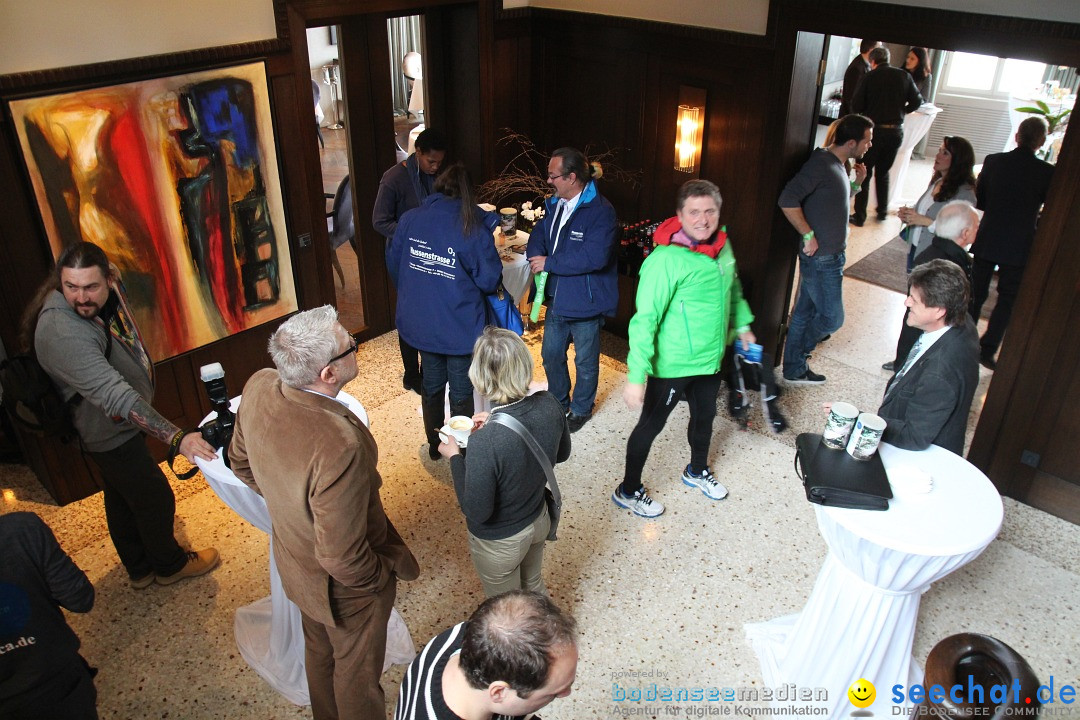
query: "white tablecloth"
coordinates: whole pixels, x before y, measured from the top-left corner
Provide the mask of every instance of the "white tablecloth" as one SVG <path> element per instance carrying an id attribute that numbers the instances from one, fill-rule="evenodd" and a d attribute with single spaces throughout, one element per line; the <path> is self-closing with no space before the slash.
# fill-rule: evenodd
<path id="1" fill-rule="evenodd" d="M 900 494 L 895 486 L 888 512 L 851 510 L 813 505 L 821 532 L 830 549 L 807 604 L 800 613 L 745 626 L 747 636 L 759 658 L 766 687 L 778 687 L 786 683 L 828 690 L 829 717 L 846 717 L 854 708 L 847 702 L 847 688 L 859 678 L 875 684 L 878 698 L 869 709 L 878 718 L 892 715 L 891 685 L 922 682 L 922 669 L 910 656 L 921 595 L 932 584 L 977 557 L 997 536 L 1004 512 L 998 491 L 978 469 L 959 456 L 936 446 L 920 452 L 902 450 L 883 443 L 880 452 L 887 472 L 906 466 L 914 466 L 933 476 L 933 491 L 925 495 Z"/>
<path id="2" fill-rule="evenodd" d="M 926 134 L 941 109 L 931 104 L 926 104 L 906 116 L 904 124 L 904 136 L 894 162 L 889 172 L 890 182 L 890 207 L 898 207 L 904 203 L 903 189 L 913 150 Z M 868 206 L 871 212 L 877 207 L 876 181 L 871 179 Z M 917 199 L 909 199 L 911 205 Z M 935 154 L 938 148 L 932 148 Z"/>
<path id="3" fill-rule="evenodd" d="M 263 497 L 249 488 L 226 467 L 220 449 L 218 457 L 210 463 L 201 460 L 197 463 L 208 483 L 222 501 L 247 521 L 270 536 L 270 595 L 238 609 L 234 619 L 234 631 L 239 651 L 247 663 L 276 690 L 295 705 L 310 705 L 305 672 L 303 631 L 299 609 L 286 597 L 275 562 L 270 517 Z M 392 664 L 406 664 L 415 656 L 415 647 L 405 623 L 397 611 L 393 608 L 388 627 L 384 671 Z M 369 417 L 362 405 L 349 394 L 342 392 L 338 396 L 367 426 Z M 239 396 L 230 401 L 234 413 L 240 402 Z M 215 412 L 204 418 L 203 423 L 217 417 Z"/>
<path id="4" fill-rule="evenodd" d="M 520 303 L 528 291 L 532 278 L 531 270 L 524 253 L 519 254 L 507 251 L 510 246 L 524 246 L 529 240 L 529 234 L 520 230 L 516 230 L 516 238 L 505 238 L 497 228 L 494 233 L 496 247 L 499 251 L 503 264 L 502 279 L 504 286 L 514 299 L 516 303 Z"/>

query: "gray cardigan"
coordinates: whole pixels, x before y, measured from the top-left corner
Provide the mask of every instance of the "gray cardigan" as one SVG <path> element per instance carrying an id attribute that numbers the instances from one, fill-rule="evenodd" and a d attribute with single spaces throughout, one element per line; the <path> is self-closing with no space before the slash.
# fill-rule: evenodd
<path id="1" fill-rule="evenodd" d="M 35 351 L 39 362 L 56 384 L 65 400 L 79 393 L 84 398 L 73 409 L 74 424 L 87 451 L 104 452 L 117 447 L 142 431 L 125 420 L 140 396 L 150 404 L 154 390 L 152 378 L 123 342 L 113 341 L 108 360 L 105 356 L 106 338 L 104 327 L 96 321 L 84 319 L 73 310 L 58 290 L 47 297 L 39 316 L 34 338 Z"/>
<path id="2" fill-rule="evenodd" d="M 467 460 L 459 454 L 451 458 L 451 467 L 456 494 L 470 533 L 479 538 L 491 540 L 507 538 L 522 530 L 539 515 L 544 506 L 545 473 L 524 441 L 511 428 L 490 423 L 477 431 L 469 438 Z M 553 465 L 570 457 L 571 439 L 562 407 L 553 395 L 545 391 L 525 398 L 500 410 L 520 421 L 533 435 Z"/>
<path id="3" fill-rule="evenodd" d="M 959 187 L 955 196 L 944 201 L 934 201 L 924 214 L 934 220 L 945 204 L 954 200 L 965 200 L 974 206 L 976 202 L 975 190 L 973 186 L 965 183 Z M 929 246 L 935 234 L 928 226 L 918 226 L 913 228 L 912 238 L 912 245 L 916 248 L 915 253 L 917 255 Z M 936 181 L 932 179 L 927 191 L 931 191 Z"/>

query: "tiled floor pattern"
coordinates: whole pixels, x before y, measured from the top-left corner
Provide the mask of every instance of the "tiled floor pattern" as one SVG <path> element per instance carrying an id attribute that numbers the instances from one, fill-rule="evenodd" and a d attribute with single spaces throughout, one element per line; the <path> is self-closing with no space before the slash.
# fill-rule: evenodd
<path id="1" fill-rule="evenodd" d="M 806 600 L 826 550 L 792 468 L 794 435 L 821 426 L 820 402 L 842 398 L 864 408 L 876 407 L 887 377 L 878 367 L 889 357 L 902 314 L 901 296 L 859 281 L 845 282 L 846 326 L 816 352 L 811 364 L 830 379 L 824 386 L 789 388 L 781 401 L 793 428 L 778 437 L 759 430 L 741 431 L 721 412 L 713 438 L 713 467 L 732 495 L 714 503 L 677 480 L 685 461 L 685 405 L 676 410 L 655 446 L 645 469 L 646 485 L 669 509 L 660 519 L 646 522 L 614 506 L 608 497 L 622 474 L 625 440 L 637 417 L 621 401 L 626 342 L 606 334 L 596 417 L 573 437 L 573 456 L 558 469 L 566 510 L 559 541 L 548 546 L 544 572 L 553 597 L 580 620 L 581 659 L 574 693 L 543 711 L 545 720 L 615 717 L 610 687 L 614 672 L 651 671 L 680 686 L 761 686 L 760 669 L 743 633 L 743 624 L 797 611 Z M 177 535 L 197 548 L 212 544 L 221 550 L 222 566 L 208 577 L 141 591 L 130 590 L 106 533 L 100 495 L 60 509 L 51 503 L 26 469 L 0 465 L 0 485 L 7 490 L 2 510 L 29 509 L 40 513 L 98 588 L 97 606 L 89 615 L 69 615 L 89 662 L 102 670 L 97 679 L 102 718 L 307 718 L 311 713 L 280 698 L 245 664 L 236 649 L 232 629 L 233 611 L 267 593 L 267 538 L 228 510 L 200 478 L 177 483 Z M 980 558 L 933 587 L 923 597 L 913 655 L 921 662 L 937 640 L 955 632 L 972 631 L 995 635 L 1021 652 L 1041 676 L 1076 685 L 1080 586 L 1080 528 L 1006 498 L 1003 533 Z M 359 353 L 360 375 L 348 389 L 366 405 L 379 446 L 386 509 L 421 561 L 424 572 L 418 581 L 400 584 L 397 605 L 418 644 L 467 616 L 483 596 L 468 556 L 464 526 L 444 463 L 430 463 L 424 451 L 417 396 L 401 390 L 396 337 L 391 333 L 364 344 Z M 895 235 L 894 217 L 881 226 L 872 222 L 851 238 L 850 263 Z M 393 668 L 383 680 L 391 710 L 402 668 Z M 980 399 L 993 375 L 983 370 Z"/>

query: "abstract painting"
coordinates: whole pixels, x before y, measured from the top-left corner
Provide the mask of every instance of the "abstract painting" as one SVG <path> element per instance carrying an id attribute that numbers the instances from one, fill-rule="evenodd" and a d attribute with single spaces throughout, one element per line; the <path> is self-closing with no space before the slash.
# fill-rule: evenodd
<path id="1" fill-rule="evenodd" d="M 151 358 L 161 361 L 297 310 L 297 305 L 265 71 L 261 62 L 239 66 L 12 101 L 9 106 L 54 258 L 69 244 L 86 239 L 101 246 L 118 267 Z"/>

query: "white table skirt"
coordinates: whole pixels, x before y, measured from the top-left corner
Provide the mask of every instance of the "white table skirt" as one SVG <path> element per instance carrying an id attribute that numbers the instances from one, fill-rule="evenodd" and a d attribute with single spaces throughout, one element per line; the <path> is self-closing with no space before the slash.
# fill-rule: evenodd
<path id="1" fill-rule="evenodd" d="M 912 465 L 933 475 L 935 488 L 927 495 L 896 494 L 886 513 L 813 506 L 829 552 L 805 608 L 799 613 L 745 626 L 747 637 L 759 658 L 766 687 L 777 687 L 790 682 L 802 687 L 827 689 L 829 717 L 846 717 L 853 709 L 846 696 L 849 685 L 862 678 L 876 685 L 877 699 L 869 709 L 878 718 L 892 715 L 891 686 L 921 682 L 923 669 L 910 656 L 921 595 L 935 582 L 977 557 L 998 534 L 1003 516 L 1001 498 L 986 476 L 958 455 L 935 446 L 923 452 L 905 451 L 882 443 L 880 451 L 886 470 Z"/>
<path id="2" fill-rule="evenodd" d="M 928 132 L 941 109 L 933 105 L 925 104 L 905 117 L 904 136 L 894 162 L 889 172 L 890 182 L 890 207 L 897 207 L 904 204 L 903 190 L 904 184 L 914 148 Z M 872 213 L 877 206 L 876 189 L 876 181 L 871 180 L 868 201 L 868 211 Z M 910 199 L 912 205 L 917 198 Z M 938 148 L 932 148 L 935 153 Z"/>
<path id="3" fill-rule="evenodd" d="M 197 463 L 208 483 L 223 502 L 254 526 L 268 534 L 270 542 L 270 595 L 238 609 L 234 619 L 234 631 L 239 651 L 249 665 L 278 692 L 296 705 L 310 705 L 304 659 L 304 642 L 300 612 L 296 605 L 286 597 L 274 558 L 271 523 L 265 500 L 236 477 L 225 465 L 219 448 L 218 458 L 208 463 L 199 459 Z M 415 647 L 408 629 L 397 610 L 393 608 L 388 625 L 384 671 L 392 664 L 407 664 L 415 655 Z M 368 416 L 362 405 L 355 398 L 343 392 L 338 395 L 367 426 Z M 234 412 L 241 401 L 239 395 L 231 401 Z M 202 422 L 213 419 L 217 413 L 211 413 Z"/>
<path id="4" fill-rule="evenodd" d="M 503 266 L 502 275 L 503 285 L 514 299 L 515 303 L 520 303 L 528 291 L 532 278 L 531 268 L 524 253 L 505 253 L 506 249 L 510 246 L 527 245 L 530 235 L 520 230 L 516 230 L 516 236 L 508 239 L 497 229 L 494 234 L 496 248 L 500 251 Z"/>

